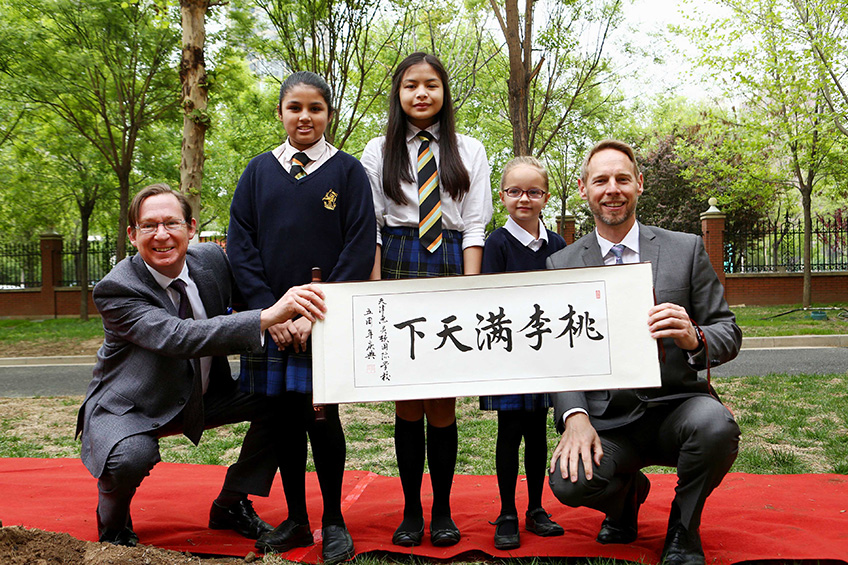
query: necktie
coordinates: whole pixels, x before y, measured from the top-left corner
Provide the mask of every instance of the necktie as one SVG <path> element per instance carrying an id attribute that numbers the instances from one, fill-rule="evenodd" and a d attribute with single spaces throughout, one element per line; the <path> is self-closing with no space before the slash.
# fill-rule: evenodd
<path id="1" fill-rule="evenodd" d="M 184 434 L 197 445 L 202 434 L 204 422 L 202 395 L 202 386 L 199 362 L 195 359 L 190 361 L 192 373 L 192 392 L 183 409 L 183 422 Z M 193 313 L 186 290 L 186 282 L 176 278 L 170 285 L 179 295 L 178 316 L 182 319 L 188 319 L 193 318 Z"/>
<path id="2" fill-rule="evenodd" d="M 622 254 L 625 249 L 625 246 L 621 244 L 616 244 L 611 247 L 610 251 L 615 257 L 615 264 L 623 264 Z"/>
<path id="3" fill-rule="evenodd" d="M 299 179 L 306 176 L 305 167 L 308 163 L 312 161 L 304 152 L 297 152 L 292 159 L 292 166 L 290 170 L 290 173 L 294 178 Z"/>
<path id="4" fill-rule="evenodd" d="M 416 136 L 422 140 L 418 150 L 417 176 L 419 191 L 419 238 L 422 245 L 431 253 L 438 249 L 442 241 L 441 207 L 438 175 L 436 162 L 430 144 L 432 138 L 431 134 L 425 131 L 421 131 Z"/>

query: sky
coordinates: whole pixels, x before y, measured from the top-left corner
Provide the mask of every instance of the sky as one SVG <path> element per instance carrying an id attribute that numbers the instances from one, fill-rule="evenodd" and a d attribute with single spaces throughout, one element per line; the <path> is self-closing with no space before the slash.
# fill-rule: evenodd
<path id="1" fill-rule="evenodd" d="M 685 39 L 668 31 L 669 25 L 690 25 L 685 16 L 693 11 L 693 5 L 697 5 L 698 11 L 708 16 L 717 16 L 723 12 L 723 8 L 715 1 L 655 0 L 634 0 L 624 5 L 625 22 L 618 32 L 621 37 L 625 37 L 639 47 L 646 49 L 659 48 L 660 61 L 643 60 L 639 62 L 638 76 L 631 76 L 624 81 L 629 92 L 649 95 L 673 89 L 685 97 L 694 99 L 703 98 L 708 94 L 700 80 L 698 71 L 687 59 L 687 54 L 691 56 L 695 52 L 693 46 Z"/>

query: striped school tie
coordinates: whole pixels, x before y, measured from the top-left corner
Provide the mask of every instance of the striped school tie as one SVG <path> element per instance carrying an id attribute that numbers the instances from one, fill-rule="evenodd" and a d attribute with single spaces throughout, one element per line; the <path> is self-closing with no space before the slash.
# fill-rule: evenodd
<path id="1" fill-rule="evenodd" d="M 290 173 L 294 178 L 299 179 L 306 176 L 305 166 L 312 161 L 304 152 L 296 152 L 292 159 L 292 166 L 290 170 Z"/>
<path id="2" fill-rule="evenodd" d="M 442 242 L 442 234 L 441 209 L 439 183 L 436 161 L 430 146 L 432 135 L 424 130 L 417 134 L 418 138 L 422 140 L 418 150 L 417 176 L 419 191 L 419 238 L 422 245 L 431 253 L 438 249 Z"/>

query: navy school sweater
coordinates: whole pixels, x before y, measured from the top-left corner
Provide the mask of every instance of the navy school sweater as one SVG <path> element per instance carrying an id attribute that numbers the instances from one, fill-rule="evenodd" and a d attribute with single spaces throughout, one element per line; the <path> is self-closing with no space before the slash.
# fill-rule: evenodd
<path id="1" fill-rule="evenodd" d="M 271 305 L 291 287 L 311 282 L 311 267 L 321 267 L 323 281 L 367 280 L 372 270 L 376 248 L 376 223 L 370 185 L 363 166 L 352 155 L 339 151 L 315 171 L 300 179 L 295 179 L 282 166 L 270 151 L 252 158 L 240 179 L 232 201 L 227 244 L 227 250 L 239 295 L 249 309 L 265 308 Z"/>
<path id="2" fill-rule="evenodd" d="M 546 268 L 546 258 L 567 245 L 561 236 L 547 229 L 548 243 L 542 246 L 538 251 L 534 251 L 523 245 L 502 226 L 490 234 L 486 240 L 483 251 L 482 268 L 482 273 L 496 273 L 522 271 L 542 270 Z"/>

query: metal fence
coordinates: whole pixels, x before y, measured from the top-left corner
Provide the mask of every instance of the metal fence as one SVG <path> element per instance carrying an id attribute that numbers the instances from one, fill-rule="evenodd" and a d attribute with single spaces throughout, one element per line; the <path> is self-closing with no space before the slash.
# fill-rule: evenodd
<path id="1" fill-rule="evenodd" d="M 88 246 L 88 283 L 91 287 L 104 277 L 116 264 L 116 242 L 108 237 L 101 240 L 89 241 Z M 81 276 L 81 250 L 78 242 L 70 243 L 66 242 L 63 246 L 62 257 L 63 276 L 59 282 L 59 286 L 80 286 Z M 134 248 L 128 244 L 128 254 L 132 254 Z"/>
<path id="2" fill-rule="evenodd" d="M 0 289 L 18 289 L 40 287 L 42 278 L 40 243 L 30 244 L 8 244 L 0 245 Z"/>
<path id="3" fill-rule="evenodd" d="M 744 232 L 725 233 L 725 273 L 791 273 L 803 271 L 803 259 L 804 233 L 802 220 L 788 220 L 776 224 L 764 222 Z M 811 254 L 811 271 L 818 272 L 848 271 L 848 222 L 843 221 L 842 215 L 838 214 L 831 218 L 820 217 L 813 220 Z"/>

